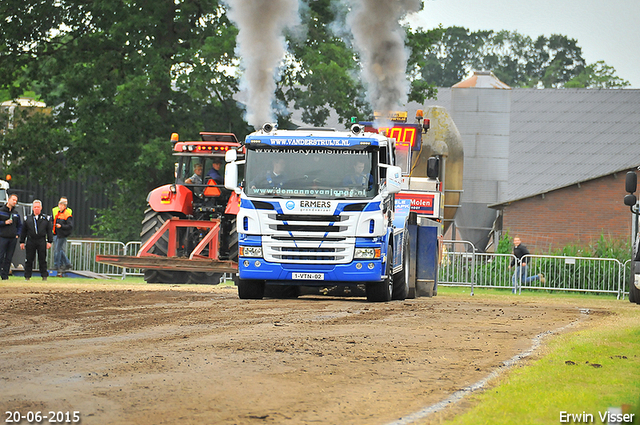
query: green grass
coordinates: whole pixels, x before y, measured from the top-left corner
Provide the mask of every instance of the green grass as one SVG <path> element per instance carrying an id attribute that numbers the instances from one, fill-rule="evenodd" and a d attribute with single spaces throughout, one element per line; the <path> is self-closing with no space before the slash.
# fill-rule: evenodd
<path id="1" fill-rule="evenodd" d="M 498 296 L 502 297 L 507 296 L 516 298 L 520 297 L 525 299 L 530 298 L 540 298 L 552 300 L 564 299 L 580 301 L 581 300 L 616 300 L 617 295 L 610 293 L 586 293 L 565 291 L 537 290 L 522 289 L 521 294 L 513 295 L 511 288 L 484 288 L 474 287 L 474 296 Z M 450 295 L 465 294 L 470 295 L 470 288 L 459 286 L 438 286 L 438 295 Z"/>
<path id="2" fill-rule="evenodd" d="M 635 424 L 640 424 L 640 306 L 618 300 L 620 305 L 615 314 L 598 320 L 597 326 L 552 338 L 547 344 L 540 359 L 528 362 L 499 378 L 495 386 L 468 397 L 474 407 L 444 424 L 560 424 L 560 412 L 579 414 L 585 412 L 594 416 L 594 423 L 600 423 L 599 411 L 603 413 L 610 407 L 624 407 L 634 415 Z M 592 367 L 597 363 L 602 367 Z M 576 363 L 569 366 L 566 362 Z"/>

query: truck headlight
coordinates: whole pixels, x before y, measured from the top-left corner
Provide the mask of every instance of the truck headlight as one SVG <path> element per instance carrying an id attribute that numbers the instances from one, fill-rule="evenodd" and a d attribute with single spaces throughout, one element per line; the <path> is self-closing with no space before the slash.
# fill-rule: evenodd
<path id="1" fill-rule="evenodd" d="M 381 249 L 379 248 L 355 248 L 354 258 L 359 259 L 379 259 L 381 256 Z"/>
<path id="2" fill-rule="evenodd" d="M 239 247 L 239 256 L 242 257 L 259 257 L 261 258 L 263 256 L 262 251 L 262 247 L 258 246 L 243 246 Z"/>

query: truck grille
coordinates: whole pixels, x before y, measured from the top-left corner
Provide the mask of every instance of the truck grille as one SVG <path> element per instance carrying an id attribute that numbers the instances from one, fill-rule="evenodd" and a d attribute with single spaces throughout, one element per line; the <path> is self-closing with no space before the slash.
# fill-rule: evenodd
<path id="1" fill-rule="evenodd" d="M 349 216 L 331 215 L 310 215 L 288 214 L 269 214 L 269 228 L 274 231 L 279 232 L 304 232 L 304 236 L 333 234 L 341 232 L 347 228 L 336 223 L 348 220 Z"/>
<path id="2" fill-rule="evenodd" d="M 285 225 L 279 225 L 271 226 L 272 231 L 273 230 L 289 232 L 310 232 L 327 233 L 331 233 L 340 232 L 341 228 L 338 226 L 321 226 L 299 225 L 300 224 L 292 225 L 287 224 Z"/>
<path id="3" fill-rule="evenodd" d="M 292 221 L 315 222 L 337 222 L 342 221 L 343 218 L 347 218 L 337 215 L 296 215 L 278 214 L 274 216 L 277 221 Z"/>
<path id="4" fill-rule="evenodd" d="M 346 248 L 320 248 L 288 247 L 273 247 L 274 254 L 274 258 L 284 261 L 303 262 L 333 262 L 345 258 L 345 254 Z"/>
<path id="5" fill-rule="evenodd" d="M 357 220 L 356 214 L 336 215 L 269 214 L 264 224 L 268 227 L 270 235 L 263 238 L 263 253 L 267 261 L 287 263 L 343 264 L 352 261 L 354 241 L 350 234 L 354 231 L 353 226 L 348 226 L 350 220 Z"/>

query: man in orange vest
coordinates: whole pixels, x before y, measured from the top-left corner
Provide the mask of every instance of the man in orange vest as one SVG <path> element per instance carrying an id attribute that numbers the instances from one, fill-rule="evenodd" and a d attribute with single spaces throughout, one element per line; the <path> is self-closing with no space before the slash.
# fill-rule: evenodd
<path id="1" fill-rule="evenodd" d="M 52 221 L 53 219 L 54 249 L 54 267 L 57 271 L 57 276 L 62 276 L 64 272 L 72 268 L 71 264 L 65 253 L 66 245 L 68 236 L 71 234 L 73 227 L 72 209 L 67 207 L 68 201 L 66 197 L 61 197 L 57 207 L 53 208 Z"/>

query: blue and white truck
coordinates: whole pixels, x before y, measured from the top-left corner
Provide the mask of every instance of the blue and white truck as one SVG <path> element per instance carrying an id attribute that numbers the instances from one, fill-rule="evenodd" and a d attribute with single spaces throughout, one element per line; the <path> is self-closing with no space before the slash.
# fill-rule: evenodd
<path id="1" fill-rule="evenodd" d="M 265 287 L 289 289 L 301 286 L 351 286 L 365 283 L 367 300 L 377 302 L 404 299 L 409 295 L 408 239 L 404 224 L 394 220 L 395 196 L 402 188 L 402 169 L 395 165 L 395 140 L 380 134 L 365 132 L 363 126 L 354 124 L 349 132 L 319 129 L 278 130 L 275 125 L 265 124 L 262 129 L 247 136 L 244 145 L 246 152 L 242 158 L 232 149 L 226 155 L 225 186 L 239 195 L 240 207 L 237 217 L 238 247 L 238 271 L 237 282 L 239 297 L 243 299 L 261 299 L 265 294 Z"/>

